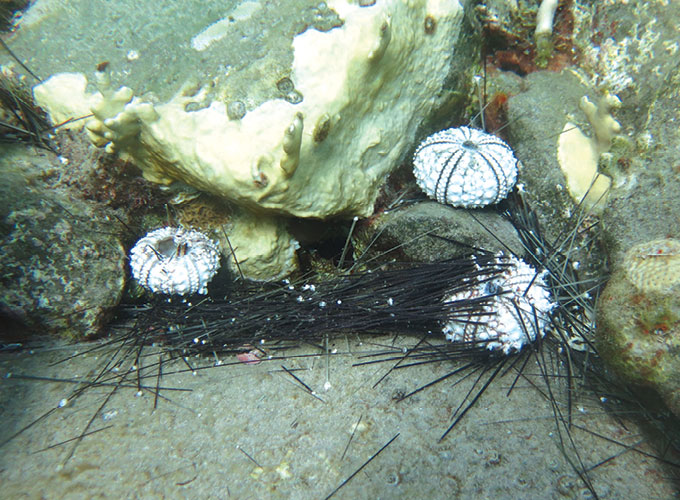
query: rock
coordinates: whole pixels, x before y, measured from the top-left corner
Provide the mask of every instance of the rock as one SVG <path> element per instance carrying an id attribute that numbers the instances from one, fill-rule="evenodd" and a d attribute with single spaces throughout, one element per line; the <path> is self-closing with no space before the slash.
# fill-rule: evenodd
<path id="1" fill-rule="evenodd" d="M 613 149 L 614 157 L 608 161 L 618 172 L 619 178 L 614 181 L 602 219 L 607 253 L 614 272 L 598 303 L 597 347 L 607 364 L 618 376 L 642 389 L 641 394 L 647 394 L 652 389 L 676 415 L 680 417 L 680 366 L 677 355 L 680 339 L 680 303 L 678 299 L 677 269 L 678 239 L 680 235 L 680 180 L 677 161 L 678 155 L 677 124 L 680 119 L 680 73 L 676 58 L 665 48 L 680 43 L 677 31 L 669 20 L 679 16 L 678 5 L 655 2 L 614 3 L 595 10 L 587 21 L 588 29 L 577 36 L 584 53 L 582 69 L 591 80 L 616 93 L 624 104 L 616 114 L 631 145 L 626 148 Z M 646 26 L 643 30 L 629 30 L 630 26 Z M 614 25 L 609 20 L 614 18 L 618 20 Z"/>
<path id="2" fill-rule="evenodd" d="M 676 58 L 666 48 L 680 43 L 677 30 L 670 20 L 680 15 L 678 5 L 660 1 L 613 2 L 607 5 L 582 5 L 571 10 L 574 17 L 571 33 L 572 43 L 580 55 L 576 66 L 560 72 L 534 72 L 522 78 L 502 72 L 491 72 L 491 97 L 495 92 L 507 94 L 507 128 L 502 131 L 525 167 L 518 182 L 525 182 L 530 202 L 540 215 L 542 226 L 555 235 L 562 233 L 574 213 L 565 191 L 570 184 L 558 170 L 560 154 L 559 141 L 564 142 L 561 153 L 572 156 L 572 164 L 598 161 L 598 170 L 611 178 L 612 182 L 601 217 L 605 234 L 606 250 L 612 262 L 619 263 L 627 249 L 638 243 L 680 234 L 680 180 L 677 164 L 677 123 L 680 119 L 680 75 Z M 587 146 L 602 135 L 579 107 L 579 101 L 586 95 L 592 104 L 606 102 L 608 94 L 622 103 L 613 114 L 621 127 L 608 152 L 597 147 L 595 159 L 588 155 Z M 565 127 L 567 121 L 578 127 L 581 133 Z M 644 30 L 631 29 L 635 26 L 645 26 Z M 559 184 L 561 192 L 554 189 Z"/>
<path id="3" fill-rule="evenodd" d="M 515 87 L 514 82 L 506 77 L 493 78 L 500 92 L 510 93 L 507 104 L 508 127 L 504 132 L 522 165 L 518 182 L 523 184 L 527 199 L 538 215 L 543 230 L 554 238 L 573 228 L 573 215 L 577 210 L 567 188 L 568 183 L 558 161 L 558 141 L 570 115 L 580 116 L 582 124 L 586 119 L 578 109 L 579 99 L 589 91 L 571 71 L 566 70 L 559 73 L 540 71 L 532 73 L 523 78 L 520 86 Z"/>
<path id="4" fill-rule="evenodd" d="M 520 256 L 524 254 L 523 247 L 512 224 L 490 209 L 469 210 L 456 208 L 430 201 L 424 201 L 409 206 L 388 212 L 358 230 L 355 244 L 360 255 L 366 249 L 370 252 L 361 258 L 386 252 L 389 257 L 407 261 L 430 262 L 457 257 L 470 252 L 474 247 L 493 252 L 513 252 Z"/>
<path id="5" fill-rule="evenodd" d="M 125 253 L 120 242 L 112 230 L 111 213 L 97 204 L 69 196 L 67 190 L 53 189 L 43 181 L 54 168 L 53 161 L 61 167 L 55 157 L 46 153 L 30 153 L 22 147 L 4 147 L 0 159 L 0 168 L 3 172 L 3 181 L 0 192 L 3 203 L 0 209 L 0 270 L 2 286 L 0 292 L 0 312 L 3 317 L 20 322 L 34 332 L 42 334 L 53 333 L 73 337 L 96 335 L 104 324 L 111 310 L 120 300 L 125 280 Z M 8 335 L 18 335 L 16 330 Z"/>
<path id="6" fill-rule="evenodd" d="M 636 150 L 620 158 L 620 163 L 625 166 L 630 181 L 628 185 L 611 191 L 608 206 L 602 217 L 606 233 L 607 250 L 613 261 L 620 261 L 627 249 L 636 244 L 667 237 L 680 238 L 680 166 L 677 161 L 679 152 L 677 124 L 680 120 L 680 72 L 677 68 L 648 110 L 646 127 L 637 131 L 636 138 Z"/>
<path id="7" fill-rule="evenodd" d="M 507 96 L 507 126 L 501 132 L 507 139 L 521 163 L 518 184 L 523 191 L 523 197 L 537 216 L 544 240 L 555 250 L 569 256 L 570 261 L 582 264 L 582 270 L 594 278 L 593 284 L 599 280 L 595 277 L 603 272 L 605 259 L 600 247 L 591 243 L 599 239 L 600 229 L 588 210 L 578 205 L 569 192 L 569 172 L 565 172 L 560 163 L 560 144 L 565 126 L 570 121 L 589 131 L 590 127 L 584 113 L 578 106 L 583 95 L 598 95 L 584 84 L 572 70 L 564 70 L 560 72 L 537 71 L 520 78 L 506 72 L 493 73 L 490 89 L 496 95 Z M 584 136 L 586 149 L 590 150 L 590 140 Z M 589 185 L 592 173 L 586 173 Z M 570 172 L 578 177 L 579 172 Z"/>
<path id="8" fill-rule="evenodd" d="M 595 253 L 604 252 L 614 273 L 598 303 L 598 349 L 609 366 L 624 380 L 655 390 L 678 415 L 678 366 L 672 354 L 676 347 L 678 303 L 667 280 L 672 276 L 673 258 L 645 257 L 635 264 L 634 252 L 667 249 L 656 242 L 680 238 L 680 183 L 678 159 L 677 123 L 680 119 L 680 73 L 675 55 L 666 48 L 680 44 L 678 33 L 670 19 L 678 18 L 678 5 L 660 1 L 646 2 L 637 1 L 590 5 L 583 3 L 569 10 L 573 18 L 569 32 L 576 65 L 560 72 L 534 72 L 521 77 L 503 72 L 491 72 L 491 95 L 507 96 L 507 121 L 507 127 L 501 130 L 524 166 L 519 178 L 549 240 L 564 237 L 579 221 L 574 217 L 582 214 L 568 194 L 575 184 L 569 176 L 585 163 L 610 179 L 610 188 L 597 218 L 589 216 L 581 228 L 593 227 L 599 217 L 603 248 L 580 249 L 574 260 L 586 264 L 599 261 Z M 656 265 L 664 270 L 650 279 Z M 588 187 L 588 179 L 581 178 L 577 184 Z M 591 176 L 584 170 L 581 177 Z"/>
<path id="9" fill-rule="evenodd" d="M 621 177 L 610 193 L 607 208 L 601 217 L 606 230 L 607 251 L 614 263 L 620 263 L 626 251 L 636 244 L 669 237 L 680 238 L 680 173 L 678 169 L 678 122 L 680 118 L 680 70 L 677 64 L 677 55 L 667 49 L 680 45 L 680 36 L 673 20 L 680 16 L 680 3 L 656 1 L 611 2 L 606 5 L 598 3 L 595 8 L 579 10 L 575 41 L 582 53 L 580 67 L 586 81 L 618 96 L 623 104 L 616 115 L 630 144 L 627 148 L 613 148 L 614 158 L 609 161 Z"/>
<path id="10" fill-rule="evenodd" d="M 612 276 L 600 298 L 597 323 L 597 347 L 600 354 L 617 376 L 639 388 L 653 389 L 676 415 L 680 418 L 680 360 L 677 355 L 680 344 L 680 240 L 664 239 L 636 245 L 628 251 L 622 265 Z"/>

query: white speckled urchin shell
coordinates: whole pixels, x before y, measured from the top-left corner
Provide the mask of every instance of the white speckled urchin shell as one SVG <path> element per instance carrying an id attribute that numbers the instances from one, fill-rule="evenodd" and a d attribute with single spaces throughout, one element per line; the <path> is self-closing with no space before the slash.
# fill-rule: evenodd
<path id="1" fill-rule="evenodd" d="M 207 294 L 207 285 L 220 267 L 220 253 L 218 245 L 203 233 L 179 227 L 164 227 L 151 232 L 137 242 L 130 252 L 130 265 L 133 277 L 145 288 L 155 293 L 186 295 L 196 293 Z"/>
<path id="2" fill-rule="evenodd" d="M 516 182 L 519 163 L 510 147 L 498 137 L 479 130 L 462 126 L 441 131 L 430 136 L 419 145 L 414 155 L 414 173 L 419 186 L 430 198 L 457 207 L 481 207 L 498 202 L 505 198 Z"/>
<path id="3" fill-rule="evenodd" d="M 544 278 L 546 271 L 538 272 L 523 261 L 513 256 L 507 257 L 499 255 L 496 266 L 500 272 L 497 276 L 483 275 L 476 278 L 480 281 L 476 287 L 448 295 L 444 298 L 444 302 L 466 302 L 472 299 L 493 295 L 493 299 L 485 303 L 481 314 L 472 315 L 468 320 L 448 321 L 442 329 L 448 341 L 456 342 L 465 342 L 478 346 L 485 346 L 488 350 L 501 351 L 506 354 L 519 351 L 525 345 L 543 337 L 550 324 L 549 316 L 556 304 L 551 298 Z"/>

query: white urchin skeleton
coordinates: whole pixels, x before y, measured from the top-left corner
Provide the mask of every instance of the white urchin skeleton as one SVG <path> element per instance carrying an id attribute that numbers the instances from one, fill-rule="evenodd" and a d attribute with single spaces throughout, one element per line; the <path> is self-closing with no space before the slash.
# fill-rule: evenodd
<path id="1" fill-rule="evenodd" d="M 519 163 L 510 147 L 498 137 L 480 130 L 463 126 L 458 128 L 451 128 L 435 133 L 423 141 L 417 148 L 413 159 L 415 176 L 419 186 L 430 197 L 442 203 L 458 207 L 475 208 L 497 203 L 505 198 L 516 182 Z"/>
<path id="2" fill-rule="evenodd" d="M 207 285 L 220 267 L 220 255 L 219 248 L 215 242 L 202 233 L 180 227 L 164 227 L 151 232 L 137 242 L 130 252 L 130 265 L 133 277 L 145 288 L 154 293 L 186 295 L 196 293 L 207 294 Z"/>

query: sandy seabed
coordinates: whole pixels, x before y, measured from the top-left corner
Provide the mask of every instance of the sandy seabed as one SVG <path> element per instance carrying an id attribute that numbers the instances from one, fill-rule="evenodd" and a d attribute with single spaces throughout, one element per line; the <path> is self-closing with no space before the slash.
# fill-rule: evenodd
<path id="1" fill-rule="evenodd" d="M 440 442 L 440 438 L 478 375 L 455 375 L 404 400 L 397 398 L 459 367 L 449 360 L 389 371 L 396 361 L 358 366 L 371 353 L 395 346 L 395 355 L 401 356 L 400 344 L 413 345 L 414 339 L 341 337 L 332 348 L 340 353 L 328 357 L 311 347 L 292 348 L 276 355 L 285 358 L 244 365 L 233 357 L 214 367 L 210 360 L 190 360 L 192 366 L 209 366 L 192 373 L 182 361 L 163 363 L 160 398 L 154 396 L 157 368 L 144 382 L 148 388 L 138 395 L 133 376 L 131 387 L 92 387 L 60 408 L 76 384 L 19 378 L 18 374 L 88 380 L 108 361 L 104 351 L 78 356 L 57 365 L 51 364 L 76 352 L 73 346 L 55 345 L 51 349 L 1 354 L 0 368 L 5 376 L 0 382 L 0 436 L 3 441 L 45 413 L 51 413 L 2 446 L 0 477 L 5 498 L 276 498 L 309 499 L 326 498 L 387 443 L 396 438 L 334 494 L 332 498 L 457 498 L 498 499 L 593 498 L 569 463 L 576 449 L 585 469 L 607 460 L 587 474 L 600 498 L 674 498 L 673 471 L 655 459 L 607 440 L 611 439 L 654 455 L 635 423 L 606 411 L 597 394 L 583 390 L 575 394 L 571 435 L 556 423 L 550 399 L 533 386 L 546 387 L 537 364 L 530 360 L 508 396 L 517 373 L 515 368 L 496 378 L 460 423 Z M 564 393 L 554 382 L 556 408 L 566 412 Z M 314 392 L 310 393 L 281 366 L 290 370 Z M 158 355 L 149 355 L 140 365 L 157 363 Z M 330 388 L 324 390 L 328 370 Z M 73 440 L 87 430 L 88 436 Z M 90 346 L 80 345 L 80 354 Z"/>

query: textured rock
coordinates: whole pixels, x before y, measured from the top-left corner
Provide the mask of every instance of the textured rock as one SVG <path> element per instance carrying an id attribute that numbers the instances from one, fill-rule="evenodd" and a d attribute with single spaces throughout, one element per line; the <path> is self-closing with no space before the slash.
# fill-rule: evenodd
<path id="1" fill-rule="evenodd" d="M 622 266 L 626 270 L 628 279 L 642 292 L 657 291 L 667 292 L 680 282 L 680 241 L 672 239 L 663 239 L 639 244 L 630 249 L 627 253 Z"/>
<path id="2" fill-rule="evenodd" d="M 508 127 L 502 131 L 522 164 L 518 182 L 523 185 L 528 201 L 537 214 L 544 230 L 554 238 L 572 228 L 575 204 L 567 189 L 567 181 L 558 161 L 558 146 L 565 124 L 570 120 L 580 125 L 588 122 L 578 106 L 579 100 L 588 90 L 573 72 L 566 70 L 559 73 L 540 71 L 527 75 L 520 82 L 516 75 L 501 73 L 493 76 L 492 83 L 494 90 L 509 95 L 507 103 L 507 115 Z"/>
<path id="3" fill-rule="evenodd" d="M 473 211 L 455 208 L 430 201 L 425 201 L 420 203 L 388 212 L 357 230 L 356 245 L 360 254 L 370 244 L 368 256 L 392 250 L 388 255 L 403 260 L 428 262 L 457 257 L 470 252 L 472 248 L 478 248 L 493 252 L 510 251 L 523 256 L 524 250 L 512 224 L 490 209 L 478 209 Z"/>
<path id="4" fill-rule="evenodd" d="M 20 148 L 5 148 L 0 154 L 0 167 L 3 172 L 3 182 L 0 188 L 0 196 L 3 201 L 0 211 L 0 269 L 1 273 L 0 310 L 3 316 L 19 321 L 33 330 L 42 334 L 55 332 L 70 336 L 84 336 L 96 334 L 107 318 L 108 313 L 119 301 L 123 290 L 125 271 L 125 254 L 117 237 L 112 232 L 108 211 L 92 203 L 70 197 L 67 192 L 46 186 L 41 177 L 47 174 L 56 158 L 40 155 L 28 155 Z"/>
<path id="5" fill-rule="evenodd" d="M 612 165 L 626 178 L 626 184 L 616 186 L 610 193 L 607 208 L 602 217 L 607 233 L 608 252 L 612 261 L 619 263 L 627 250 L 636 244 L 669 237 L 680 238 L 680 184 L 678 174 L 678 122 L 680 118 L 680 69 L 677 64 L 677 48 L 680 44 L 680 36 L 675 21 L 680 15 L 680 5 L 676 2 L 634 0 L 629 2 L 596 2 L 589 8 L 576 11 L 578 16 L 575 26 L 575 39 L 582 53 L 581 70 L 592 84 L 616 94 L 624 105 L 615 113 L 624 133 L 633 145 L 619 152 L 614 144 Z"/>
<path id="6" fill-rule="evenodd" d="M 599 352 L 611 368 L 623 379 L 638 386 L 655 390 L 674 413 L 680 417 L 680 360 L 677 355 L 680 344 L 680 272 L 679 258 L 680 241 L 666 239 L 639 244 L 629 250 L 620 269 L 614 273 L 600 298 L 598 310 L 597 344 Z"/>
<path id="7" fill-rule="evenodd" d="M 524 167 L 519 182 L 524 183 L 532 206 L 539 212 L 542 225 L 550 234 L 559 235 L 566 230 L 574 211 L 567 194 L 568 185 L 559 169 L 557 141 L 568 142 L 565 124 L 570 121 L 593 139 L 589 141 L 581 133 L 577 148 L 584 156 L 573 161 L 592 164 L 598 159 L 586 147 L 598 137 L 578 103 L 587 94 L 591 103 L 597 103 L 609 92 L 618 96 L 622 104 L 614 116 L 621 126 L 621 133 L 608 153 L 599 157 L 599 170 L 612 178 L 612 188 L 601 216 L 605 233 L 606 250 L 612 262 L 619 263 L 628 249 L 638 243 L 668 237 L 680 237 L 680 185 L 677 168 L 678 147 L 677 123 L 680 118 L 680 75 L 674 48 L 680 45 L 677 29 L 672 21 L 679 16 L 678 3 L 633 1 L 583 4 L 573 10 L 573 43 L 581 55 L 577 67 L 558 73 L 537 72 L 520 79 L 515 75 L 492 76 L 491 89 L 507 94 L 507 137 Z M 567 143 L 562 149 L 565 153 L 575 149 Z"/>

